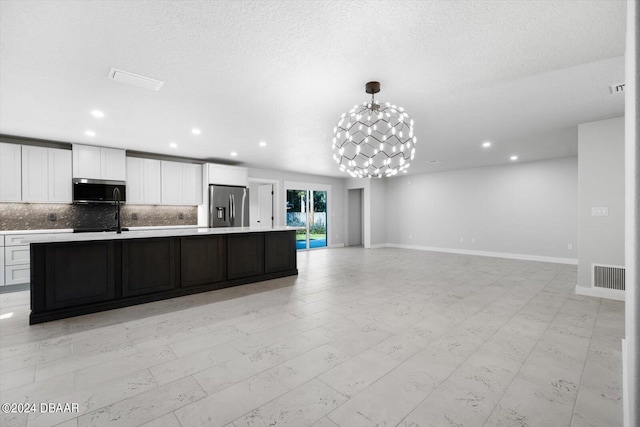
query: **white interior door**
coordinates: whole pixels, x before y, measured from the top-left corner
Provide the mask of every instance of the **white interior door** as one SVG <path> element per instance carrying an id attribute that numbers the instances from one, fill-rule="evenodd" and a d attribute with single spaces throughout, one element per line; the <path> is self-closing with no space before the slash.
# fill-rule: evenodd
<path id="1" fill-rule="evenodd" d="M 272 228 L 273 224 L 273 184 L 266 184 L 258 187 L 259 218 L 258 222 L 261 227 L 268 228 Z"/>

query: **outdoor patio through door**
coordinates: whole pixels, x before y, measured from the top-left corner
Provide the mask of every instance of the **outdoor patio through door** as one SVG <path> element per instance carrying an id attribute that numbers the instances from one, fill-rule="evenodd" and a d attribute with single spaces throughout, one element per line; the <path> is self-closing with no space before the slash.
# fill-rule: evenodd
<path id="1" fill-rule="evenodd" d="M 327 247 L 327 191 L 311 190 L 287 189 L 286 224 L 288 226 L 305 227 L 299 230 L 298 229 L 296 245 L 298 250 Z"/>

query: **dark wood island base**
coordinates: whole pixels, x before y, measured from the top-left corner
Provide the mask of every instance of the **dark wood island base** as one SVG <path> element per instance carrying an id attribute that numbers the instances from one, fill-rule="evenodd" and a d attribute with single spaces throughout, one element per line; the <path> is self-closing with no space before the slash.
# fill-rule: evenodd
<path id="1" fill-rule="evenodd" d="M 34 324 L 128 306 L 298 274 L 296 258 L 295 230 L 135 238 L 127 239 L 125 234 L 116 239 L 31 243 L 31 305 L 30 324 Z"/>

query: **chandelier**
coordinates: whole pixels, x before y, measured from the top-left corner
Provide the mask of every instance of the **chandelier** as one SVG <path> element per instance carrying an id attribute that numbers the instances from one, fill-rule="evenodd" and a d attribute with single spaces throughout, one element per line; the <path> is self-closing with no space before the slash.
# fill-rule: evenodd
<path id="1" fill-rule="evenodd" d="M 346 113 L 342 114 L 334 130 L 333 145 L 333 157 L 339 166 L 340 170 L 348 172 L 352 177 L 375 177 L 392 176 L 401 172 L 406 173 L 415 155 L 415 147 L 416 139 L 413 128 L 414 122 L 402 107 L 398 107 L 389 103 L 379 104 L 374 100 L 374 94 L 380 92 L 380 82 L 367 82 L 366 87 L 366 93 L 371 94 L 371 101 L 356 105 Z"/>

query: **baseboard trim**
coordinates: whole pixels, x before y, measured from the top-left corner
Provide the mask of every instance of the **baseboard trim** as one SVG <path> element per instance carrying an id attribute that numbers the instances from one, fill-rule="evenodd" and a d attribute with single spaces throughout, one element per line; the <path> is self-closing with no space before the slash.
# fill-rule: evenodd
<path id="1" fill-rule="evenodd" d="M 502 258 L 523 260 L 575 265 L 578 265 L 578 260 L 573 258 L 562 258 L 523 254 L 506 253 L 486 251 L 482 251 L 458 249 L 410 245 L 389 243 L 381 245 L 376 245 L 376 247 L 386 247 L 408 249 L 428 251 L 450 253 L 468 255 L 493 257 Z"/>
<path id="2" fill-rule="evenodd" d="M 389 247 L 388 244 L 384 244 L 384 243 L 382 244 L 376 244 L 370 245 L 370 249 L 378 249 L 382 248 Z"/>
<path id="3" fill-rule="evenodd" d="M 608 299 L 621 301 L 625 301 L 625 292 L 620 290 L 609 289 L 605 289 L 590 287 L 585 287 L 576 285 L 575 290 L 575 294 L 581 295 L 595 297 Z"/>
<path id="4" fill-rule="evenodd" d="M 338 243 L 336 244 L 332 244 L 327 247 L 331 248 L 340 248 L 345 247 L 344 243 Z"/>

